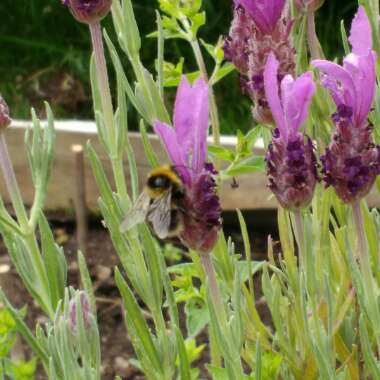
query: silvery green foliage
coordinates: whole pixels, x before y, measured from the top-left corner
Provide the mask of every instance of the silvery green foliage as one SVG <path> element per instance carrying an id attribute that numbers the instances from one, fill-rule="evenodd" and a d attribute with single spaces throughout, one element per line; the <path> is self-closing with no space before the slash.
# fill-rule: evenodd
<path id="1" fill-rule="evenodd" d="M 71 379 L 86 380 L 100 380 L 100 347 L 99 334 L 96 319 L 92 312 L 87 294 L 82 291 L 75 291 L 72 289 L 66 289 L 63 305 L 59 305 L 55 316 L 54 321 L 48 322 L 45 327 L 39 327 L 37 331 L 37 339 L 40 345 L 45 348 L 49 355 L 49 365 L 47 370 L 49 378 L 55 380 L 67 380 Z"/>
<path id="2" fill-rule="evenodd" d="M 121 263 L 115 271 L 115 280 L 121 296 L 127 330 L 137 357 L 130 360 L 148 380 L 198 379 L 202 376 L 196 362 L 204 349 L 209 351 L 210 360 L 205 367 L 214 380 L 260 380 L 349 379 L 380 378 L 380 310 L 378 300 L 380 295 L 379 244 L 380 217 L 376 210 L 370 210 L 364 200 L 346 204 L 340 201 L 334 190 L 314 181 L 308 185 L 307 199 L 288 209 L 278 208 L 280 255 L 274 255 L 275 243 L 268 237 L 268 260 L 257 262 L 251 259 L 252 246 L 243 216 L 238 212 L 243 248 L 237 249 L 232 240 L 221 231 L 197 251 L 190 249 L 185 262 L 167 265 L 165 255 L 173 261 L 173 250 L 160 245 L 147 224 L 141 224 L 126 232 L 120 231 L 120 223 L 141 192 L 135 157 L 128 134 L 128 101 L 141 117 L 140 129 L 143 147 L 150 165 L 156 168 L 160 163 L 147 135 L 147 126 L 155 125 L 173 164 L 185 160 L 190 190 L 193 175 L 203 170 L 207 159 L 220 171 L 212 170 L 216 183 L 206 181 L 193 199 L 211 211 L 219 194 L 214 188 L 224 181 L 240 182 L 240 175 L 264 171 L 264 156 L 252 153 L 260 139 L 266 149 L 271 135 L 271 126 L 261 124 L 245 135 L 238 131 L 235 150 L 226 148 L 219 144 L 218 115 L 212 86 L 234 69 L 223 61 L 222 41 L 218 41 L 215 46 L 198 40 L 197 33 L 206 21 L 200 0 L 161 0 L 157 21 L 157 58 L 155 74 L 148 72 L 141 62 L 142 39 L 135 19 L 132 0 L 113 0 L 112 15 L 118 42 L 133 69 L 134 78 L 127 78 L 118 50 L 105 31 L 104 36 L 116 74 L 115 103 L 104 101 L 105 82 L 100 27 L 91 25 L 97 56 L 92 60 L 91 75 L 95 115 L 100 140 L 111 164 L 113 180 L 108 179 L 98 154 L 89 143 L 87 153 L 99 191 L 99 208 Z M 30 293 L 49 319 L 46 325 L 37 327 L 36 335 L 26 326 L 23 310 L 16 310 L 0 289 L 0 298 L 15 322 L 17 329 L 39 359 L 47 376 L 55 380 L 100 380 L 100 341 L 96 318 L 96 301 L 84 257 L 80 254 L 78 259 L 83 291 L 66 288 L 66 263 L 62 249 L 57 245 L 42 210 L 51 169 L 55 136 L 52 113 L 47 105 L 48 122 L 45 128 L 33 113 L 33 128 L 27 135 L 26 144 L 36 195 L 30 214 L 24 207 L 6 148 L 4 136 L 0 131 L 0 161 L 16 216 L 14 220 L 0 201 L 0 230 L 16 268 Z M 285 143 L 305 132 L 313 139 L 318 156 L 329 145 L 333 127 L 331 116 L 336 110 L 351 118 L 345 109 L 336 109 L 342 99 L 357 102 L 360 110 L 362 98 L 340 97 L 343 89 L 368 95 L 361 79 L 353 84 L 347 76 L 339 77 L 336 64 L 328 63 L 330 78 L 323 77 L 322 83 L 332 91 L 334 102 L 319 85 L 307 111 L 314 88 L 312 74 L 281 78 L 274 73 L 262 79 L 279 133 L 273 138 L 285 141 L 276 148 L 276 184 L 291 189 L 293 179 L 304 184 L 303 171 L 279 165 L 291 157 L 293 166 L 303 159 L 298 149 L 287 149 Z M 183 60 L 176 64 L 164 62 L 164 41 L 169 38 L 179 38 L 192 47 L 198 68 L 188 75 L 188 81 L 202 84 L 209 96 L 202 96 L 202 107 L 196 106 L 199 93 L 185 97 L 190 87 L 185 80 L 180 88 L 172 122 L 165 93 L 166 86 L 178 86 L 183 74 Z M 378 24 L 379 6 L 377 0 L 362 0 L 361 15 L 355 24 L 359 43 L 373 31 L 373 50 L 379 52 Z M 305 21 L 309 14 L 295 20 L 294 30 L 298 52 L 296 73 L 302 73 L 310 60 L 304 45 L 306 40 Z M 364 119 L 372 124 L 374 143 L 379 143 L 380 100 L 378 86 L 373 104 L 366 103 Z M 342 38 L 352 76 L 356 78 L 355 57 L 349 54 L 349 40 L 343 27 Z M 256 0 L 236 0 L 235 4 L 256 12 L 263 9 L 263 3 Z M 208 127 L 205 104 L 208 99 L 210 103 L 210 120 L 215 144 L 207 144 L 205 131 Z M 269 310 L 272 324 L 263 322 L 259 307 L 264 301 Z M 214 61 L 213 72 L 207 73 L 202 48 Z M 276 21 L 283 1 L 275 0 L 272 14 L 265 15 Z M 258 295 L 253 278 L 260 278 L 263 296 Z M 196 249 L 197 233 L 193 233 L 188 246 Z M 207 342 L 197 345 L 201 332 L 207 333 Z M 197 231 L 202 222 L 209 227 L 202 217 L 197 217 Z M 276 195 L 280 198 L 286 195 L 283 187 Z M 179 318 L 183 305 L 185 326 Z M 126 181 L 125 158 L 130 180 Z M 204 113 L 201 123 L 196 116 Z M 276 90 L 281 80 L 281 91 Z M 364 7 L 369 21 L 365 20 Z"/>

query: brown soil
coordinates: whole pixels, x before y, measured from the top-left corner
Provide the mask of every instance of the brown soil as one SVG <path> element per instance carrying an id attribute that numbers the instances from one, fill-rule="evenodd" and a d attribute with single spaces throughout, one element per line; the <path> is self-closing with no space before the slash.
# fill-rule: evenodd
<path id="1" fill-rule="evenodd" d="M 123 321 L 119 296 L 113 280 L 113 269 L 119 262 L 106 230 L 98 223 L 89 230 L 86 257 L 96 292 L 98 311 L 98 320 L 100 331 L 102 350 L 102 380 L 114 380 L 116 375 L 120 375 L 123 380 L 144 379 L 143 375 L 128 362 L 129 358 L 134 357 L 134 352 Z M 46 319 L 43 314 L 36 306 L 31 299 L 9 259 L 4 245 L 0 241 L 0 264 L 10 264 L 10 270 L 5 273 L 0 273 L 0 282 L 12 303 L 17 307 L 28 305 L 27 323 L 33 331 L 37 321 L 42 324 Z M 79 271 L 76 262 L 77 247 L 74 228 L 70 224 L 54 223 L 54 230 L 57 241 L 63 245 L 69 266 L 69 284 L 78 288 Z M 256 233 L 252 240 L 255 260 L 265 258 L 267 233 Z M 237 228 L 233 226 L 228 229 L 227 234 L 232 236 L 238 248 L 242 245 L 240 234 Z M 258 302 L 259 312 L 267 323 L 270 319 L 268 312 L 262 302 Z M 197 365 L 202 369 L 202 373 L 207 376 L 204 365 L 208 360 L 208 353 L 206 351 Z M 257 290 L 260 294 L 260 285 L 258 277 L 255 282 Z M 199 338 L 200 342 L 206 339 L 205 334 Z M 45 375 L 39 375 L 38 379 L 46 379 Z M 29 353 L 28 349 L 23 347 L 27 357 Z"/>

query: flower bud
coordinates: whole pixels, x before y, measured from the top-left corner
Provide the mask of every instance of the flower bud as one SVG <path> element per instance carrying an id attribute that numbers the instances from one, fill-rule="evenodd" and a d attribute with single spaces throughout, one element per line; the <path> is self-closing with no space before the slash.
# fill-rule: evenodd
<path id="1" fill-rule="evenodd" d="M 109 12 L 112 4 L 112 0 L 63 0 L 63 4 L 69 7 L 70 11 L 77 20 L 84 23 L 91 24 L 99 21 L 105 17 Z"/>
<path id="2" fill-rule="evenodd" d="M 80 291 L 78 295 L 81 308 L 81 315 L 83 319 L 84 328 L 89 329 L 91 326 L 91 312 L 90 305 L 87 294 L 83 291 Z M 75 336 L 78 332 L 77 309 L 77 303 L 78 301 L 76 296 L 70 300 L 69 305 L 69 324 L 70 330 Z"/>
<path id="3" fill-rule="evenodd" d="M 11 123 L 11 120 L 9 114 L 9 110 L 8 106 L 0 94 L 0 131 L 3 129 L 7 128 Z"/>
<path id="4" fill-rule="evenodd" d="M 295 4 L 297 8 L 297 10 L 301 13 L 313 13 L 317 11 L 324 3 L 325 0 L 295 0 Z"/>

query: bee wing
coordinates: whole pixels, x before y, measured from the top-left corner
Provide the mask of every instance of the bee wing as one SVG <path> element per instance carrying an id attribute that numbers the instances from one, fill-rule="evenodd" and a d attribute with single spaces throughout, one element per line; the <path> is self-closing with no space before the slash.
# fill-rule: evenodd
<path id="1" fill-rule="evenodd" d="M 152 204 L 149 209 L 148 215 L 148 219 L 152 224 L 154 230 L 157 235 L 160 239 L 164 239 L 168 237 L 170 229 L 171 219 L 171 191 L 169 190 L 160 197 L 154 200 Z"/>
<path id="2" fill-rule="evenodd" d="M 143 223 L 146 219 L 149 209 L 151 199 L 146 192 L 142 192 L 131 209 L 127 213 L 124 220 L 120 226 L 120 232 L 124 233 L 139 224 Z"/>

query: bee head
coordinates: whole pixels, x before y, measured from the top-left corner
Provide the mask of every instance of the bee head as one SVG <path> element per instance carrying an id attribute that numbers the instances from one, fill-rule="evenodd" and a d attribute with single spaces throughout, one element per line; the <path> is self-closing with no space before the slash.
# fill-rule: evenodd
<path id="1" fill-rule="evenodd" d="M 147 184 L 149 188 L 157 190 L 166 190 L 170 188 L 171 186 L 171 181 L 169 177 L 163 174 L 159 174 L 157 175 L 153 175 L 148 178 Z"/>

